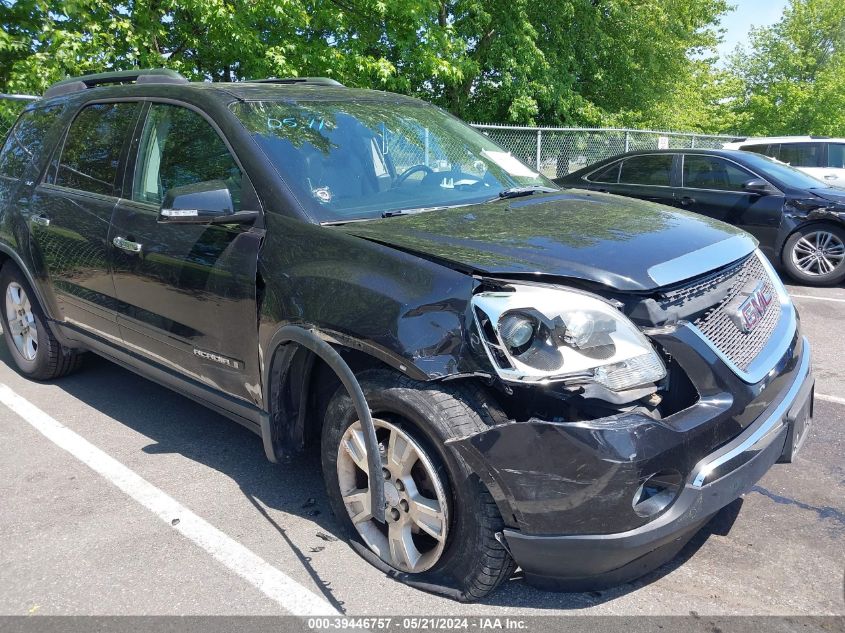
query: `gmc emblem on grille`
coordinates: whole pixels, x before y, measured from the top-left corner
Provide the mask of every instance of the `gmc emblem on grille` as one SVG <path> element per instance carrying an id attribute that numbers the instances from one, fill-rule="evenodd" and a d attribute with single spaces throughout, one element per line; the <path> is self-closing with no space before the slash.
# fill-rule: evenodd
<path id="1" fill-rule="evenodd" d="M 760 323 L 773 299 L 772 292 L 763 281 L 752 281 L 728 304 L 727 309 L 728 314 L 737 327 L 744 333 L 748 333 Z"/>

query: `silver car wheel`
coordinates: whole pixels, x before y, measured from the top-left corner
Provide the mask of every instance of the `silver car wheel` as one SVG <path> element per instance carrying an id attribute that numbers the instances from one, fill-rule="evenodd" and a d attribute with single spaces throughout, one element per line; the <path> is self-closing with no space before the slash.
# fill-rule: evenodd
<path id="1" fill-rule="evenodd" d="M 5 299 L 6 303 L 6 322 L 15 346 L 19 354 L 28 361 L 35 360 L 38 347 L 38 333 L 30 301 L 23 287 L 15 282 L 11 282 L 7 288 Z"/>
<path id="2" fill-rule="evenodd" d="M 791 255 L 793 263 L 797 268 L 806 274 L 815 276 L 828 274 L 837 268 L 845 258 L 845 243 L 836 235 L 828 231 L 820 230 L 808 234 L 798 239 L 793 247 Z"/>
<path id="3" fill-rule="evenodd" d="M 375 521 L 370 512 L 370 492 L 367 473 L 367 454 L 363 431 L 359 421 L 354 422 L 342 436 L 338 451 L 337 470 L 340 493 L 352 523 L 368 547 L 391 567 L 404 572 L 417 573 L 430 569 L 440 558 L 446 545 L 448 522 L 448 506 L 444 487 L 431 461 L 419 444 L 400 428 L 384 420 L 374 419 L 380 449 L 386 502 L 385 524 Z"/>

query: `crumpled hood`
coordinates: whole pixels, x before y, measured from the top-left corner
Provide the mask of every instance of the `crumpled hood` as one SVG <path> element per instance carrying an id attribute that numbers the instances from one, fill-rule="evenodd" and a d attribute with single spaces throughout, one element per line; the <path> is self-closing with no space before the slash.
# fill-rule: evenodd
<path id="1" fill-rule="evenodd" d="M 487 203 L 335 226 L 346 233 L 417 254 L 469 272 L 495 276 L 526 275 L 573 278 L 597 283 L 623 291 L 649 290 L 693 277 L 736 260 L 752 251 L 756 246 L 754 239 L 739 229 L 703 216 L 656 204 L 619 196 L 576 190 Z"/>

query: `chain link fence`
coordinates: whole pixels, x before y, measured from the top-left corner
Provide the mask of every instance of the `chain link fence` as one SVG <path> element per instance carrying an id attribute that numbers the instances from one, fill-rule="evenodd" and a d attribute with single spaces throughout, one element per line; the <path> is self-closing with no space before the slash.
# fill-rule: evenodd
<path id="1" fill-rule="evenodd" d="M 472 125 L 521 160 L 550 178 L 560 177 L 606 158 L 629 151 L 659 149 L 718 148 L 734 137 L 727 136 L 614 128 L 547 128 L 508 126 L 485 124 Z"/>

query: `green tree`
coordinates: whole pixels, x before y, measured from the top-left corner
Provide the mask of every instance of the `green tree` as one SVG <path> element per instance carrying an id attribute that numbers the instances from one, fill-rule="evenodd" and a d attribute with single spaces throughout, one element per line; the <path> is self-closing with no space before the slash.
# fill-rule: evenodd
<path id="1" fill-rule="evenodd" d="M 739 49 L 732 58 L 732 70 L 742 82 L 742 87 L 731 108 L 746 122 L 745 132 L 755 135 L 812 134 L 845 135 L 845 4 L 840 0 L 792 0 L 782 19 L 776 25 L 752 31 L 749 50 Z"/>
<path id="2" fill-rule="evenodd" d="M 127 0 L 116 4 L 107 0 L 0 0 L 0 88 L 3 92 L 40 92 L 57 79 L 80 73 L 162 66 L 176 69 L 192 79 L 226 81 L 268 76 L 327 75 L 351 86 L 372 87 L 416 95 L 439 104 L 465 119 L 532 124 L 594 124 L 661 121 L 691 126 L 701 123 L 668 117 L 665 101 L 683 97 L 684 82 L 701 79 L 695 56 L 716 43 L 718 18 L 727 10 L 726 0 L 551 0 L 541 3 L 525 0 Z M 708 117 L 709 109 L 687 109 Z"/>

